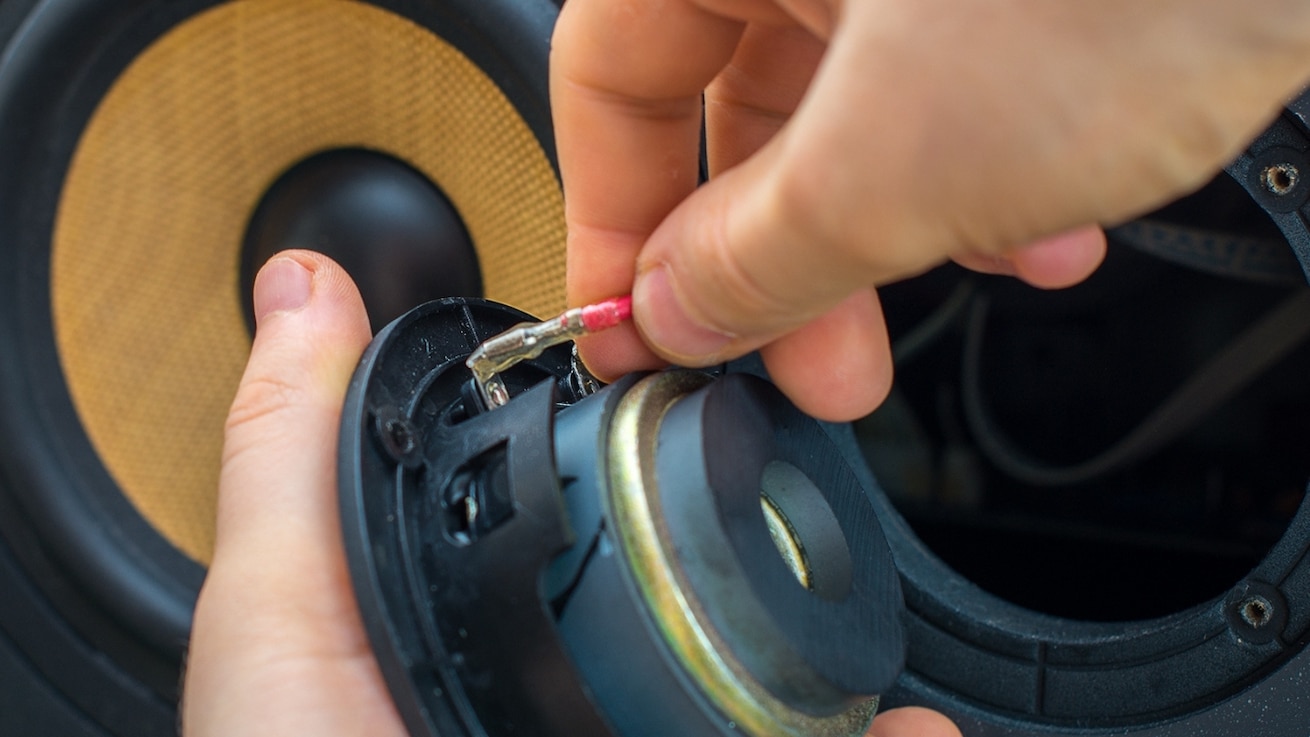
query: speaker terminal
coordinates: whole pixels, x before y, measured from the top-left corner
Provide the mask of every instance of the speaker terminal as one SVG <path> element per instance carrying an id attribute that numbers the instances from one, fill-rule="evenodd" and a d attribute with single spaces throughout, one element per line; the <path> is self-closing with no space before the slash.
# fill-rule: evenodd
<path id="1" fill-rule="evenodd" d="M 580 337 L 612 328 L 629 319 L 632 313 L 632 301 L 630 296 L 621 296 L 583 307 L 569 309 L 557 317 L 541 322 L 521 323 L 479 345 L 467 359 L 466 364 L 473 374 L 473 380 L 478 395 L 490 410 L 508 403 L 510 396 L 507 388 L 499 373 L 523 361 L 538 357 L 548 348 L 575 340 Z M 577 370 L 586 372 L 574 351 L 574 365 Z M 583 373 L 580 378 L 584 386 L 591 385 L 589 375 Z"/>

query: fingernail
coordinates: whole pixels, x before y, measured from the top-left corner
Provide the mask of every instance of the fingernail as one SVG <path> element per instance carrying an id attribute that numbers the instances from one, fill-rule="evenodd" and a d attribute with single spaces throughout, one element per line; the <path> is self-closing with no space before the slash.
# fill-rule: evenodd
<path id="1" fill-rule="evenodd" d="M 293 311 L 306 304 L 310 296 L 312 284 L 312 273 L 293 258 L 278 257 L 267 263 L 259 272 L 255 281 L 253 295 L 253 306 L 257 323 L 272 313 L 280 311 Z"/>
<path id="2" fill-rule="evenodd" d="M 723 351 L 735 337 L 705 327 L 692 320 L 682 308 L 675 294 L 667 265 L 658 265 L 640 274 L 634 286 L 633 303 L 641 307 L 639 327 L 644 338 L 654 346 L 671 357 L 693 359 L 715 356 Z"/>

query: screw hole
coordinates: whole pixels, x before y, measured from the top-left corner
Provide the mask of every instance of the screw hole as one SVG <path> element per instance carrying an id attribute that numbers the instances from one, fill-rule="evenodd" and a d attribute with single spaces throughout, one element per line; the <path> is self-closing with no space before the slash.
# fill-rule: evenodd
<path id="1" fill-rule="evenodd" d="M 1295 165 L 1288 163 L 1279 163 L 1267 166 L 1262 173 L 1262 181 L 1266 189 L 1271 193 L 1277 196 L 1284 196 L 1290 193 L 1297 185 L 1300 177 L 1299 170 Z"/>
<path id="2" fill-rule="evenodd" d="M 1259 596 L 1252 596 L 1242 602 L 1239 609 L 1242 620 L 1251 627 L 1259 629 L 1269 624 L 1273 617 L 1273 606 L 1266 598 Z"/>
<path id="3" fill-rule="evenodd" d="M 415 443 L 411 429 L 405 421 L 393 418 L 386 421 L 385 430 L 393 448 L 399 455 L 407 455 L 414 449 Z"/>

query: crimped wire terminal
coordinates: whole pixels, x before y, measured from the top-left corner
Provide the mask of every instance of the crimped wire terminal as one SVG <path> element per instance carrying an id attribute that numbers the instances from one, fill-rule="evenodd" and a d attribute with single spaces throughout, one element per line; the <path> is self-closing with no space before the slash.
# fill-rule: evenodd
<path id="1" fill-rule="evenodd" d="M 501 407 L 509 401 L 508 390 L 498 374 L 521 362 L 538 357 L 548 348 L 580 337 L 616 326 L 631 317 L 631 296 L 622 296 L 591 305 L 571 309 L 554 318 L 538 323 L 522 323 L 484 342 L 475 349 L 466 362 L 473 375 L 475 386 L 488 408 Z"/>

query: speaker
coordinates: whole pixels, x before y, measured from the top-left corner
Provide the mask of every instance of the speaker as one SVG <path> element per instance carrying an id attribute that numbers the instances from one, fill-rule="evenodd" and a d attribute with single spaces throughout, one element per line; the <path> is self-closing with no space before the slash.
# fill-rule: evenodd
<path id="1" fill-rule="evenodd" d="M 171 735 L 192 607 L 211 553 L 222 424 L 250 345 L 250 282 L 262 259 L 284 246 L 327 250 L 359 280 L 375 327 L 428 297 L 481 294 L 542 316 L 563 308 L 564 224 L 547 100 L 547 56 L 557 3 L 545 0 L 0 0 L 0 735 Z M 1047 458 L 1108 442 L 1127 426 L 1103 421 L 1121 408 L 1129 419 L 1176 377 L 1143 370 L 1140 355 L 1178 369 L 1293 295 L 1291 287 L 1233 286 L 1256 273 L 1304 280 L 1285 240 L 1305 228 L 1307 104 L 1301 100 L 1237 166 L 1192 202 L 1203 227 L 1181 226 L 1172 210 L 1113 236 L 1139 248 L 1115 247 L 1106 269 L 1081 288 L 1039 298 L 1012 284 L 978 283 L 949 269 L 883 291 L 892 331 L 920 356 L 904 369 L 888 408 L 855 428 L 883 493 L 874 494 L 907 594 L 908 669 L 886 702 L 943 708 L 972 736 L 1296 734 L 1310 721 L 1309 511 L 1301 504 L 1309 468 L 1299 441 L 1310 430 L 1305 351 L 1287 353 L 1232 411 L 1182 433 L 1164 451 L 1072 488 L 1054 491 L 1014 480 L 969 425 L 962 388 L 973 296 L 985 290 L 992 306 L 977 359 L 997 425 Z"/>
<path id="2" fill-rule="evenodd" d="M 1303 442 L 1310 427 L 1310 233 L 1305 172 L 1310 171 L 1310 96 L 1302 96 L 1221 175 L 1194 195 L 1109 232 L 1107 262 L 1083 285 L 1044 293 L 1010 279 L 983 277 L 948 268 L 881 291 L 894 339 L 898 381 L 886 406 L 856 425 L 861 447 L 885 493 L 875 499 L 907 593 L 907 668 L 887 703 L 929 705 L 949 713 L 969 737 L 1244 735 L 1271 737 L 1306 733 L 1310 718 L 1310 504 L 1305 500 L 1310 461 Z"/>
<path id="3" fill-rule="evenodd" d="M 173 735 L 180 672 L 193 604 L 212 551 L 214 506 L 224 419 L 250 347 L 250 285 L 259 263 L 281 247 L 308 246 L 334 255 L 358 279 L 375 326 L 428 298 L 481 294 L 539 315 L 563 309 L 564 224 L 547 101 L 547 55 L 557 6 L 547 0 L 235 0 L 0 0 L 0 730 L 1 734 Z"/>

